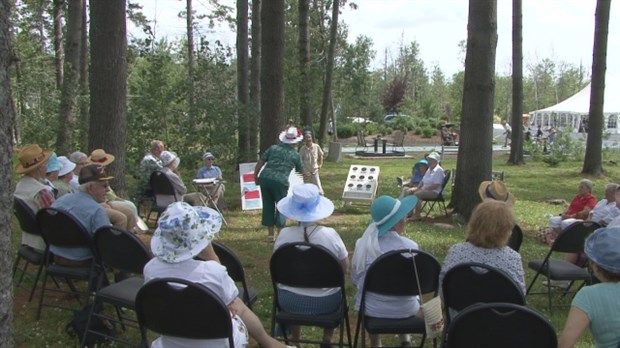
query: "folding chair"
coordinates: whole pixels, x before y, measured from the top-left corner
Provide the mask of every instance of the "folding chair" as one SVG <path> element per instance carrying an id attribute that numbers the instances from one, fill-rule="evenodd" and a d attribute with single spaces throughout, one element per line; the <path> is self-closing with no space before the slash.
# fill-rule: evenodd
<path id="1" fill-rule="evenodd" d="M 338 347 L 342 347 L 344 343 L 344 331 L 346 325 L 347 347 L 351 345 L 351 335 L 348 314 L 344 271 L 339 260 L 324 247 L 308 243 L 290 243 L 278 248 L 273 254 L 270 261 L 270 270 L 274 293 L 271 323 L 271 335 L 275 336 L 276 323 L 285 328 L 289 325 L 322 327 L 330 329 L 340 327 Z M 311 288 L 339 288 L 342 299 L 340 307 L 333 313 L 318 315 L 297 314 L 284 311 L 281 306 L 278 291 L 279 283 L 290 287 Z M 287 336 L 286 330 L 282 330 L 286 344 L 295 343 L 323 343 L 320 341 L 303 339 L 293 342 Z"/>
<path id="2" fill-rule="evenodd" d="M 154 279 L 143 285 L 136 297 L 136 310 L 142 333 L 142 338 L 146 342 L 147 329 L 166 336 L 172 336 L 193 339 L 228 339 L 228 347 L 234 347 L 233 331 L 230 312 L 227 306 L 209 289 L 203 285 L 191 282 L 183 279 L 171 278 Z"/>
<path id="3" fill-rule="evenodd" d="M 423 347 L 426 335 L 424 319 L 416 315 L 400 319 L 393 319 L 373 317 L 366 314 L 366 297 L 369 292 L 386 296 L 416 296 L 431 293 L 436 297 L 439 287 L 438 279 L 441 268 L 439 261 L 432 254 L 417 250 L 402 249 L 388 252 L 380 256 L 370 265 L 365 276 L 357 322 L 354 347 L 358 347 L 358 339 L 361 330 L 361 346 L 365 348 L 365 335 L 366 331 L 370 334 L 421 334 L 422 336 L 419 347 Z M 416 281 L 414 263 L 412 257 L 414 257 L 420 284 L 419 289 Z M 438 342 L 434 339 L 434 347 Z"/>
<path id="4" fill-rule="evenodd" d="M 512 232 L 507 244 L 510 248 L 518 252 L 519 252 L 522 242 L 523 238 L 523 234 L 522 230 L 518 224 L 516 224 L 513 228 Z"/>
<path id="5" fill-rule="evenodd" d="M 482 303 L 501 302 L 525 305 L 525 299 L 523 291 L 519 285 L 507 274 L 503 271 L 494 267 L 484 264 L 473 262 L 467 262 L 456 266 L 447 271 L 442 283 L 442 293 L 444 302 L 446 329 L 450 323 L 453 315 L 476 303 Z"/>
<path id="6" fill-rule="evenodd" d="M 220 259 L 220 263 L 226 267 L 228 275 L 237 283 L 241 283 L 241 287 L 237 286 L 239 291 L 239 296 L 247 306 L 251 309 L 251 305 L 257 300 L 258 294 L 256 290 L 247 286 L 244 269 L 242 263 L 234 252 L 223 244 L 213 241 L 212 245 L 215 252 Z"/>
<path id="7" fill-rule="evenodd" d="M 422 202 L 421 212 L 423 213 L 427 207 L 425 218 L 429 218 L 428 217 L 435 206 L 436 205 L 440 206 L 440 212 L 442 207 L 444 212 L 447 218 L 448 217 L 447 206 L 446 208 L 444 194 L 446 185 L 450 180 L 451 174 L 451 170 L 444 170 L 444 179 L 442 183 L 441 190 L 436 198 L 423 199 Z"/>
<path id="8" fill-rule="evenodd" d="M 157 170 L 152 173 L 150 177 L 150 186 L 152 189 L 154 197 L 154 204 L 152 205 L 147 217 L 147 223 L 153 211 L 157 212 L 156 221 L 160 216 L 172 202 L 182 201 L 182 197 L 178 195 L 168 177 L 161 171 Z"/>
<path id="9" fill-rule="evenodd" d="M 37 314 L 37 320 L 39 320 L 43 306 L 54 307 L 64 309 L 74 309 L 58 304 L 44 302 L 46 291 L 58 293 L 71 293 L 81 306 L 80 298 L 83 296 L 87 298 L 90 294 L 90 290 L 96 289 L 95 286 L 97 273 L 101 270 L 94 257 L 92 259 L 89 265 L 83 266 L 63 266 L 51 261 L 53 253 L 49 250 L 51 245 L 62 247 L 77 248 L 77 247 L 88 248 L 95 255 L 91 236 L 79 221 L 75 220 L 72 216 L 53 208 L 45 208 L 38 211 L 36 215 L 36 220 L 46 245 L 44 260 L 45 271 L 42 282 L 42 286 Z M 65 279 L 70 291 L 63 290 L 59 288 L 46 288 L 47 280 L 48 276 L 58 279 Z M 73 283 L 73 280 L 87 281 L 88 285 L 87 290 L 79 291 Z"/>
<path id="10" fill-rule="evenodd" d="M 557 347 L 557 337 L 554 327 L 545 317 L 538 312 L 527 307 L 511 303 L 486 303 L 469 306 L 455 317 L 449 328 L 445 347 L 449 348 L 472 347 L 489 348 L 493 347 L 512 348 L 542 348 Z"/>
<path id="11" fill-rule="evenodd" d="M 214 209 L 221 215 L 223 223 L 228 226 L 223 214 L 216 201 L 214 195 L 212 195 L 212 192 L 219 192 L 220 187 L 226 183 L 225 181 L 216 179 L 194 179 L 192 183 L 196 191 L 203 194 L 199 197 L 204 206 L 210 206 Z"/>
<path id="12" fill-rule="evenodd" d="M 564 253 L 582 253 L 584 249 L 584 244 L 587 237 L 601 226 L 598 223 L 590 221 L 577 221 L 566 228 L 559 233 L 544 259 L 533 260 L 528 263 L 528 267 L 536 272 L 527 290 L 527 295 L 542 294 L 547 293 L 549 309 L 551 313 L 553 306 L 552 297 L 556 292 L 551 282 L 559 280 L 566 281 L 570 281 L 569 287 L 561 290 L 563 296 L 576 291 L 569 291 L 575 281 L 591 282 L 592 276 L 589 271 L 584 268 L 585 264 L 580 266 L 566 261 L 562 259 L 557 259 L 551 258 L 555 252 Z M 531 292 L 532 288 L 540 274 L 547 278 L 546 292 Z"/>
<path id="13" fill-rule="evenodd" d="M 100 263 L 106 271 L 120 271 L 137 275 L 141 275 L 146 264 L 153 257 L 142 241 L 130 232 L 112 226 L 99 228 L 95 233 L 94 240 L 96 254 Z M 129 345 L 132 343 L 117 337 L 112 337 L 90 329 L 91 320 L 93 316 L 100 317 L 106 320 L 116 320 L 113 318 L 94 311 L 98 304 L 108 303 L 114 306 L 121 327 L 125 329 L 124 320 L 136 322 L 135 320 L 123 314 L 121 308 L 135 311 L 135 299 L 137 294 L 144 282 L 142 276 L 134 276 L 109 285 L 105 286 L 105 272 L 100 272 L 98 279 L 98 290 L 95 294 L 94 300 L 95 304 L 91 309 L 82 343 L 83 346 L 88 333 L 104 336 L 109 339 L 117 340 Z"/>
<path id="14" fill-rule="evenodd" d="M 24 277 L 28 270 L 28 266 L 31 264 L 37 266 L 37 271 L 33 282 L 28 301 L 32 300 L 43 266 L 44 256 L 44 252 L 33 248 L 27 245 L 21 245 L 18 250 L 12 269 L 13 277 L 15 277 L 17 270 L 21 272 L 16 286 L 20 287 Z M 36 222 L 35 215 L 25 202 L 19 198 L 14 197 L 14 213 L 17 218 L 22 231 L 35 235 L 41 235 L 40 231 Z M 24 264 L 20 268 L 20 262 L 23 258 Z"/>

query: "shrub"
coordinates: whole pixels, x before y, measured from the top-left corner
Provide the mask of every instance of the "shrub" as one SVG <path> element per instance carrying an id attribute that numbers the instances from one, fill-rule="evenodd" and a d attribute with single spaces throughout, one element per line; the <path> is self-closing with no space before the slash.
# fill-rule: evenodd
<path id="1" fill-rule="evenodd" d="M 436 129 L 435 129 L 431 127 L 426 127 L 422 129 L 422 136 L 425 138 L 429 138 L 433 137 L 436 133 Z"/>
<path id="2" fill-rule="evenodd" d="M 356 135 L 357 131 L 354 124 L 344 124 L 340 125 L 337 125 L 337 129 L 338 137 L 341 138 L 347 138 L 352 137 Z"/>
<path id="3" fill-rule="evenodd" d="M 415 129 L 414 132 L 416 135 L 421 135 L 422 133 L 422 128 L 419 127 Z"/>

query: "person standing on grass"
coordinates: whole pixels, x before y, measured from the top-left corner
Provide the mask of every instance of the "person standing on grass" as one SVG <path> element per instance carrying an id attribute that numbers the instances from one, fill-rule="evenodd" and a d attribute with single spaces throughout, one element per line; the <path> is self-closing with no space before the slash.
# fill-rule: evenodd
<path id="1" fill-rule="evenodd" d="M 317 186 L 321 195 L 325 195 L 324 194 L 319 175 L 319 171 L 323 165 L 324 153 L 320 146 L 313 142 L 313 132 L 308 130 L 303 132 L 303 139 L 304 143 L 299 151 L 303 164 L 304 170 L 304 182 L 313 184 Z"/>
<path id="2" fill-rule="evenodd" d="M 512 129 L 510 125 L 510 124 L 507 123 L 506 120 L 502 120 L 501 123 L 505 130 L 504 134 L 505 136 L 505 143 L 503 147 L 507 147 L 509 142 L 511 138 Z"/>

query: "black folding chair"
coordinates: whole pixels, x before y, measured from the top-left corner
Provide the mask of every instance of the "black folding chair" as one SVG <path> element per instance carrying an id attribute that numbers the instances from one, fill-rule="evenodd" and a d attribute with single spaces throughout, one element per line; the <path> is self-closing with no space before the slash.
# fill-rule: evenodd
<path id="1" fill-rule="evenodd" d="M 519 225 L 515 224 L 513 228 L 512 232 L 507 244 L 510 248 L 518 252 L 519 252 L 521 244 L 522 244 L 523 236 L 523 232 Z"/>
<path id="2" fill-rule="evenodd" d="M 447 207 L 446 207 L 444 194 L 445 192 L 445 188 L 447 184 L 450 180 L 451 174 L 451 170 L 444 170 L 444 179 L 442 183 L 441 190 L 436 198 L 427 198 L 422 200 L 421 212 L 424 213 L 426 210 L 425 219 L 429 216 L 435 206 L 438 205 L 441 213 L 442 208 L 444 213 L 448 217 Z"/>
<path id="3" fill-rule="evenodd" d="M 154 200 L 154 204 L 152 205 L 147 217 L 147 221 L 148 221 L 153 211 L 157 212 L 157 219 L 159 219 L 160 215 L 165 211 L 169 203 L 178 201 L 182 201 L 182 197 L 177 194 L 172 184 L 166 174 L 158 170 L 152 173 L 150 177 L 150 186 L 153 192 Z"/>
<path id="4" fill-rule="evenodd" d="M 112 337 L 90 329 L 93 316 L 112 321 L 114 318 L 96 312 L 95 308 L 100 304 L 109 304 L 114 305 L 120 326 L 125 329 L 124 320 L 134 321 L 137 329 L 137 323 L 134 319 L 123 314 L 122 308 L 135 311 L 135 299 L 137 294 L 144 282 L 141 276 L 145 265 L 153 257 L 142 241 L 130 232 L 114 227 L 108 226 L 97 229 L 94 236 L 94 242 L 97 258 L 106 271 L 117 271 L 136 275 L 112 284 L 105 286 L 105 272 L 101 272 L 98 278 L 98 290 L 95 294 L 95 305 L 91 307 L 84 337 L 82 339 L 82 345 L 89 333 L 103 336 L 109 339 L 121 341 L 127 344 L 132 343 L 117 337 Z"/>
<path id="5" fill-rule="evenodd" d="M 459 312 L 472 305 L 479 303 L 504 302 L 525 305 L 525 297 L 522 289 L 508 274 L 501 270 L 491 266 L 475 262 L 467 262 L 455 266 L 446 272 L 445 276 L 442 283 L 442 292 L 446 316 L 445 315 L 446 327 L 450 324 L 452 311 Z"/>
<path id="6" fill-rule="evenodd" d="M 228 339 L 229 347 L 234 347 L 233 331 L 230 313 L 227 305 L 205 286 L 182 279 L 172 278 L 154 279 L 143 285 L 136 297 L 136 310 L 142 333 L 142 339 L 146 341 L 147 329 L 166 336 L 172 336 L 193 339 Z"/>
<path id="7" fill-rule="evenodd" d="M 283 245 L 274 252 L 270 261 L 270 270 L 274 293 L 271 326 L 271 335 L 275 336 L 276 323 L 285 328 L 289 325 L 318 327 L 332 329 L 340 327 L 338 347 L 342 347 L 344 343 L 344 331 L 346 325 L 347 347 L 351 345 L 351 335 L 348 314 L 348 308 L 345 287 L 344 271 L 339 260 L 323 246 L 300 242 Z M 317 315 L 298 314 L 287 312 L 281 307 L 278 291 L 279 284 L 291 287 L 308 288 L 339 288 L 342 299 L 340 307 L 333 313 Z M 285 343 L 322 343 L 321 341 L 300 339 L 299 342 L 294 342 L 287 337 L 286 329 L 282 329 Z"/>
<path id="8" fill-rule="evenodd" d="M 582 253 L 584 249 L 584 244 L 587 237 L 601 226 L 598 223 L 590 221 L 577 221 L 564 229 L 559 233 L 544 259 L 533 260 L 528 263 L 528 267 L 536 271 L 535 275 L 527 289 L 527 295 L 542 294 L 547 294 L 548 298 L 548 305 L 551 313 L 553 307 L 552 298 L 554 294 L 561 292 L 563 296 L 574 293 L 570 289 L 575 281 L 580 281 L 584 283 L 592 281 L 592 274 L 585 268 L 585 264 L 581 265 L 576 265 L 561 259 L 552 258 L 552 255 L 557 252 L 562 253 Z M 547 278 L 546 292 L 530 292 L 540 274 Z M 557 292 L 551 281 L 569 281 L 569 287 L 558 290 Z M 555 306 L 569 306 L 567 304 Z"/>
<path id="9" fill-rule="evenodd" d="M 54 307 L 64 309 L 75 309 L 58 304 L 56 301 L 48 303 L 44 302 L 46 291 L 58 293 L 70 293 L 78 302 L 81 306 L 81 297 L 88 299 L 91 290 L 96 290 L 95 284 L 97 275 L 101 270 L 94 257 L 90 261 L 88 265 L 82 266 L 68 266 L 60 265 L 55 262 L 51 262 L 52 258 L 51 245 L 70 248 L 88 248 L 95 255 L 91 236 L 82 224 L 70 215 L 62 211 L 52 208 L 45 208 L 38 211 L 36 215 L 36 220 L 46 245 L 44 260 L 45 270 L 42 282 L 42 286 L 37 314 L 37 320 L 39 320 L 43 306 Z M 58 279 L 65 279 L 70 291 L 63 290 L 62 288 L 46 288 L 48 276 Z M 74 280 L 85 281 L 89 284 L 85 290 L 79 291 L 73 283 Z"/>
<path id="10" fill-rule="evenodd" d="M 220 259 L 220 263 L 226 267 L 228 275 L 237 283 L 241 284 L 237 286 L 239 291 L 239 296 L 247 306 L 251 309 L 251 305 L 257 300 L 258 294 L 256 290 L 247 286 L 244 269 L 242 263 L 234 252 L 223 244 L 213 241 L 212 245 L 215 252 Z"/>
<path id="11" fill-rule="evenodd" d="M 469 306 L 456 316 L 449 327 L 446 343 L 447 348 L 475 347 L 480 348 L 493 348 L 497 347 L 508 348 L 544 348 L 557 347 L 557 337 L 554 327 L 545 317 L 538 312 L 525 306 L 509 303 L 487 303 Z"/>
<path id="12" fill-rule="evenodd" d="M 424 319 L 416 315 L 400 319 L 382 318 L 369 316 L 366 312 L 366 297 L 369 292 L 385 296 L 417 296 L 430 293 L 434 296 L 438 294 L 439 284 L 438 278 L 441 268 L 439 261 L 432 254 L 417 250 L 402 249 L 388 252 L 378 257 L 369 267 L 364 280 L 355 336 L 354 347 L 358 347 L 358 339 L 361 330 L 361 346 L 365 348 L 365 332 L 372 334 L 422 334 L 419 347 L 423 347 L 426 335 Z M 416 267 L 420 285 L 420 288 L 416 282 L 415 271 Z M 412 256 L 415 257 L 415 269 L 413 260 Z M 437 341 L 433 340 L 435 347 Z"/>
<path id="13" fill-rule="evenodd" d="M 43 267 L 44 251 L 38 250 L 26 245 L 21 245 L 18 250 L 12 269 L 14 278 L 18 270 L 20 274 L 17 286 L 20 287 L 26 273 L 28 273 L 28 266 L 31 265 L 38 266 L 33 282 L 28 301 L 32 300 Z M 20 198 L 14 197 L 14 213 L 18 220 L 21 230 L 30 234 L 40 236 L 41 234 L 35 219 L 35 215 L 28 205 L 22 200 Z M 20 268 L 20 262 L 23 258 L 24 263 Z"/>

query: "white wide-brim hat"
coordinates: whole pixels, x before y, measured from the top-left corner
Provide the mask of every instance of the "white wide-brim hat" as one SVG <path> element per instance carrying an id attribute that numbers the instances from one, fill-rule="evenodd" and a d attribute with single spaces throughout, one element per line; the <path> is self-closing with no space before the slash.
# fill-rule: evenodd
<path id="1" fill-rule="evenodd" d="M 213 209 L 206 207 L 194 207 L 184 202 L 176 202 L 169 205 L 167 209 L 162 214 L 158 222 L 158 227 L 155 231 L 151 243 L 151 249 L 154 256 L 165 262 L 172 263 L 178 263 L 190 259 L 194 257 L 207 247 L 221 229 L 222 221 L 221 215 Z"/>
<path id="2" fill-rule="evenodd" d="M 315 222 L 331 216 L 334 210 L 334 204 L 328 199 L 320 195 L 317 185 L 312 184 L 301 184 L 293 188 L 293 194 L 282 199 L 277 204 L 277 208 L 281 214 L 290 219 L 302 222 Z"/>
<path id="3" fill-rule="evenodd" d="M 286 130 L 281 132 L 279 136 L 279 139 L 282 143 L 293 144 L 297 143 L 303 139 L 303 134 L 295 127 L 288 127 Z"/>
<path id="4" fill-rule="evenodd" d="M 62 177 L 68 174 L 74 170 L 76 166 L 76 164 L 72 162 L 65 156 L 60 156 L 59 155 L 58 160 L 60 162 L 61 166 L 59 173 L 59 177 Z"/>

